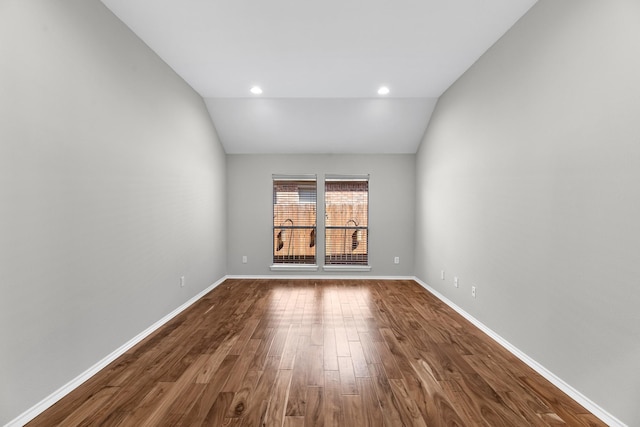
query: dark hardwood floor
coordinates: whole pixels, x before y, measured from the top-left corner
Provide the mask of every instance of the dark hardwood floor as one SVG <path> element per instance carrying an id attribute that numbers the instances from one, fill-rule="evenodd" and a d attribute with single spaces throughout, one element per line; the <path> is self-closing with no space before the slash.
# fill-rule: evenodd
<path id="1" fill-rule="evenodd" d="M 28 424 L 32 426 L 336 426 L 600 426 L 604 424 L 413 281 L 315 280 L 228 280 Z"/>

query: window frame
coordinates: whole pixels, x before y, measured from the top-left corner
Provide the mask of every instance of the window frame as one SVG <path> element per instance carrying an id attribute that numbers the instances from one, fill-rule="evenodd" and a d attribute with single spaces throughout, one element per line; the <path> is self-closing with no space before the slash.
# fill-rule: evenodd
<path id="1" fill-rule="evenodd" d="M 316 271 L 318 268 L 317 231 L 318 205 L 318 182 L 317 175 L 313 174 L 303 175 L 281 175 L 273 174 L 272 179 L 272 264 L 269 268 L 273 271 Z M 280 224 L 276 224 L 277 195 L 276 186 L 283 181 L 300 182 L 313 182 L 315 185 L 315 198 L 312 203 L 309 193 L 301 198 L 300 191 L 298 194 L 299 199 L 297 205 L 314 204 L 313 225 L 296 225 L 291 218 L 287 218 Z M 301 256 L 305 257 L 310 255 L 302 255 L 288 254 L 284 256 L 275 254 L 278 251 L 277 246 L 284 247 L 284 241 L 280 240 L 280 236 L 290 233 L 294 233 L 298 230 L 309 230 L 310 238 L 313 243 L 313 253 L 311 262 L 302 258 L 295 258 Z M 289 245 L 291 245 L 292 240 L 289 240 Z M 291 257 L 289 260 L 284 257 Z M 294 245 L 294 252 L 296 248 Z"/>
<path id="2" fill-rule="evenodd" d="M 324 227 L 325 236 L 324 241 L 324 261 L 323 270 L 328 271 L 370 271 L 370 226 L 369 222 L 370 202 L 370 175 L 344 175 L 326 174 L 324 180 L 324 211 L 325 216 Z M 350 218 L 343 226 L 333 225 L 328 225 L 328 210 L 327 183 L 332 182 L 350 182 L 355 182 L 366 181 L 366 225 L 361 225 L 362 221 L 358 222 L 356 218 Z M 366 252 L 364 255 L 364 262 L 360 262 L 357 258 L 348 259 L 345 249 L 345 254 L 340 254 L 346 258 L 331 262 L 330 250 L 328 241 L 330 233 L 329 230 L 344 230 L 345 235 L 343 245 L 346 245 L 347 237 L 347 233 L 353 231 L 352 238 L 360 235 L 356 233 L 365 232 L 365 238 Z M 357 247 L 358 243 L 352 242 Z"/>

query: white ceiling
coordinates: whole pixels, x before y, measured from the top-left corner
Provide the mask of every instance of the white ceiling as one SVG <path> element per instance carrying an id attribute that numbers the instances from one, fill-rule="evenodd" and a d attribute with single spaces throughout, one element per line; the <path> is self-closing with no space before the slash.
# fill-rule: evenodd
<path id="1" fill-rule="evenodd" d="M 227 153 L 325 153 L 330 152 L 403 153 L 416 151 L 438 97 L 525 13 L 536 0 L 292 0 L 101 0 L 104 4 L 128 26 L 204 98 Z M 376 92 L 380 85 L 387 85 L 391 92 L 383 100 Z M 259 98 L 248 91 L 254 85 L 260 85 L 264 92 Z"/>

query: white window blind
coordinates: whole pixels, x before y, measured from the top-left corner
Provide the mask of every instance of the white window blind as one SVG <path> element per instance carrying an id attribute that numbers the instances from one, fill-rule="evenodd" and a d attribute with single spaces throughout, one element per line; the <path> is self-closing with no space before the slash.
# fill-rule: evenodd
<path id="1" fill-rule="evenodd" d="M 316 264 L 316 203 L 317 187 L 316 178 L 274 176 L 273 181 L 273 264 Z"/>
<path id="2" fill-rule="evenodd" d="M 327 176 L 325 183 L 325 265 L 368 265 L 368 200 L 369 182 L 368 177 L 333 177 Z"/>

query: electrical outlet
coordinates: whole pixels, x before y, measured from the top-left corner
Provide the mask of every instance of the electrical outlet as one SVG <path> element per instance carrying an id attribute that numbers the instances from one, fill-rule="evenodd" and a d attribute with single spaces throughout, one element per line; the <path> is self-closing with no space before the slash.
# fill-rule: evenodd
<path id="1" fill-rule="evenodd" d="M 454 285 L 457 289 L 459 287 L 458 278 L 459 277 L 454 277 Z"/>
<path id="2" fill-rule="evenodd" d="M 181 276 L 180 279 L 180 287 L 184 287 L 186 283 L 185 276 Z"/>
<path id="3" fill-rule="evenodd" d="M 245 255 L 246 256 L 242 256 L 242 262 L 243 264 L 247 264 L 248 260 L 247 256 Z"/>
<path id="4" fill-rule="evenodd" d="M 473 298 L 477 297 L 476 296 L 476 286 L 472 286 L 471 289 L 471 293 Z"/>
<path id="5" fill-rule="evenodd" d="M 394 264 L 399 264 L 400 262 L 400 258 L 396 256 L 394 259 Z"/>
<path id="6" fill-rule="evenodd" d="M 445 280 L 445 271 L 443 270 L 441 270 L 441 279 L 444 280 Z"/>

